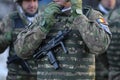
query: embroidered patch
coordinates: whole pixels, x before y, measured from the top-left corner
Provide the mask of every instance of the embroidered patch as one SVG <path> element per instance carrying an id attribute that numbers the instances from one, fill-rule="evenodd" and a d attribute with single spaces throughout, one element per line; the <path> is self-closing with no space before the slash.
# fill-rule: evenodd
<path id="1" fill-rule="evenodd" d="M 105 30 L 107 33 L 112 34 L 108 26 L 108 24 L 106 20 L 102 17 L 101 17 L 96 20 L 98 24 L 99 24 L 101 28 Z"/>

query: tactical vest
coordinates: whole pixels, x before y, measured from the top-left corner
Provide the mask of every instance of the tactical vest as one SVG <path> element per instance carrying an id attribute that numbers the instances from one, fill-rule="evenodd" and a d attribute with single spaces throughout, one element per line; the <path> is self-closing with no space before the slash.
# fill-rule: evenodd
<path id="1" fill-rule="evenodd" d="M 36 74 L 37 70 L 36 72 L 37 68 L 37 64 L 34 64 L 36 63 L 32 60 L 28 60 L 28 63 L 30 66 L 32 73 L 28 73 L 23 70 L 19 64 L 20 63 L 12 63 L 8 65 L 8 69 L 9 69 L 8 73 L 7 80 L 28 80 L 26 79 L 31 80 L 36 80 L 37 76 L 36 77 L 37 72 Z M 24 23 L 17 12 L 14 13 L 10 15 L 10 19 L 11 19 L 13 23 L 11 24 L 14 26 L 11 26 L 13 31 L 12 30 L 13 34 L 12 32 L 12 37 L 13 41 L 11 42 L 14 42 L 16 40 L 17 36 L 21 31 L 25 29 L 25 24 Z M 15 43 L 11 43 L 10 48 L 10 54 L 9 58 L 11 55 L 15 55 L 14 49 L 13 46 L 14 48 L 13 44 Z"/>
<path id="2" fill-rule="evenodd" d="M 67 26 L 73 29 L 72 30 L 68 35 L 68 36 L 65 37 L 65 40 L 62 41 L 64 42 L 66 49 L 67 47 L 68 53 L 69 54 L 65 54 L 61 46 L 56 47 L 53 51 L 54 55 L 55 55 L 57 60 L 58 60 L 60 68 L 57 70 L 56 70 L 52 67 L 54 66 L 50 64 L 47 57 L 45 57 L 38 62 L 38 69 L 37 80 L 46 80 L 44 79 L 51 80 L 75 80 L 73 79 L 78 80 L 94 80 L 95 76 L 95 56 L 94 54 L 90 54 L 80 34 L 78 30 L 73 26 Z M 67 21 L 67 17 L 70 17 L 68 16 L 61 16 L 61 15 L 57 17 L 58 21 L 59 22 L 55 23 L 55 24 L 52 28 L 45 41 L 43 42 L 46 43 L 57 34 L 58 31 L 62 30 L 66 27 L 65 25 Z"/>
<path id="3" fill-rule="evenodd" d="M 119 15 L 120 11 L 120 8 L 119 10 L 111 12 L 109 16 L 108 17 L 108 21 L 110 25 L 110 29 L 112 33 L 112 38 L 111 43 L 107 51 L 107 54 L 109 62 L 109 66 L 110 76 L 110 80 L 114 80 L 112 79 L 117 80 L 119 80 L 120 78 L 119 74 L 120 76 L 120 20 L 119 22 L 120 18 L 120 13 Z M 115 79 L 115 75 L 117 78 L 119 75 L 119 79 Z"/>

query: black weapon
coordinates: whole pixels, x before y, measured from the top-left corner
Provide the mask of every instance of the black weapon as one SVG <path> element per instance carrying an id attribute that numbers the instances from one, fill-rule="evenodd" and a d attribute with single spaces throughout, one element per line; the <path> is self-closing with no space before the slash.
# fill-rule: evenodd
<path id="1" fill-rule="evenodd" d="M 50 62 L 54 67 L 56 69 L 60 68 L 59 67 L 59 66 L 55 57 L 54 56 L 52 51 L 56 46 L 61 45 L 65 53 L 67 53 L 67 50 L 64 45 L 62 41 L 65 37 L 70 31 L 70 29 L 69 28 L 65 28 L 65 30 L 61 31 L 60 30 L 54 38 L 53 38 L 46 44 L 41 47 L 38 52 L 33 55 L 33 58 L 36 60 L 40 59 L 44 56 L 48 56 L 48 58 Z"/>
<path id="2" fill-rule="evenodd" d="M 14 56 L 10 56 L 8 59 L 7 63 L 8 65 L 12 63 L 16 63 L 20 65 L 21 65 L 22 69 L 28 73 L 32 72 L 31 71 L 29 66 L 26 60 L 21 59 L 21 58 L 16 55 L 12 55 Z"/>

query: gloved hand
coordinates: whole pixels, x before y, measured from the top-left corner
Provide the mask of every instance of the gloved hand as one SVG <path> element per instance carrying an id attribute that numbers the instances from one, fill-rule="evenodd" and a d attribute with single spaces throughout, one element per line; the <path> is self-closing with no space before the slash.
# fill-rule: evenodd
<path id="1" fill-rule="evenodd" d="M 51 27 L 51 25 L 52 27 L 55 22 L 55 18 L 57 14 L 61 13 L 61 11 L 62 7 L 54 2 L 52 2 L 49 4 L 48 5 L 42 14 L 42 17 L 41 21 L 42 19 L 41 24 L 42 28 L 46 31 L 44 32 L 49 32 L 49 31 Z"/>
<path id="2" fill-rule="evenodd" d="M 82 14 L 82 0 L 70 0 L 71 4 L 72 4 L 71 9 L 72 7 L 72 16 L 74 16 L 74 17 L 79 15 Z"/>

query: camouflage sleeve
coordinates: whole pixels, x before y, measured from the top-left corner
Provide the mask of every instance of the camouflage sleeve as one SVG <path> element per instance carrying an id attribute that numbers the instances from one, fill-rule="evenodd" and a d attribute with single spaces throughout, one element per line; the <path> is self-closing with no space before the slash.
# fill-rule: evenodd
<path id="1" fill-rule="evenodd" d="M 109 30 L 108 25 L 104 18 L 103 18 L 101 14 L 93 14 L 92 18 L 93 17 L 95 16 L 96 17 L 92 20 L 88 20 L 88 19 L 84 14 L 83 16 L 82 9 L 82 0 L 70 0 L 72 5 L 71 4 L 72 13 L 71 17 L 73 18 L 73 25 L 76 26 L 76 29 L 77 27 L 84 41 L 88 48 L 91 53 L 97 53 L 95 54 L 102 53 L 107 49 L 109 44 L 110 44 L 110 40 L 111 32 Z"/>
<path id="2" fill-rule="evenodd" d="M 9 44 L 10 46 L 11 39 L 12 35 L 11 37 L 11 32 L 12 32 L 10 27 L 11 23 L 11 21 L 8 16 L 6 17 L 2 20 L 2 21 L 0 25 L 0 53 L 2 53 L 8 46 Z"/>
<path id="3" fill-rule="evenodd" d="M 47 34 L 51 28 L 52 26 L 55 22 L 55 15 L 59 13 L 60 11 L 60 7 L 54 3 L 50 3 L 45 10 L 43 14 L 38 17 L 34 23 L 30 26 L 32 28 L 22 31 L 22 32 L 18 34 L 17 39 L 15 42 L 14 47 L 15 51 L 19 57 L 23 58 L 25 59 L 30 57 L 38 47 L 41 43 L 43 39 L 45 39 Z"/>
<path id="4" fill-rule="evenodd" d="M 62 6 L 59 5 L 54 2 L 50 2 L 52 3 L 49 3 L 45 9 L 42 17 L 43 17 L 42 20 L 42 21 L 41 25 L 47 29 L 49 32 L 49 28 L 51 28 L 48 26 L 53 26 L 53 25 L 56 21 L 55 20 L 56 16 L 61 13 Z"/>
<path id="5" fill-rule="evenodd" d="M 87 20 L 89 19 L 85 17 L 87 16 L 81 15 L 79 16 L 77 16 L 74 20 L 73 24 L 78 28 L 81 35 L 85 43 L 89 49 L 90 52 L 93 53 L 97 53 L 95 54 L 102 53 L 107 49 L 109 44 L 110 44 L 110 40 L 111 32 L 109 30 L 108 25 L 104 20 L 104 18 L 100 15 L 99 14 L 97 19 L 92 21 L 91 20 Z M 95 14 L 94 16 L 96 16 Z"/>

